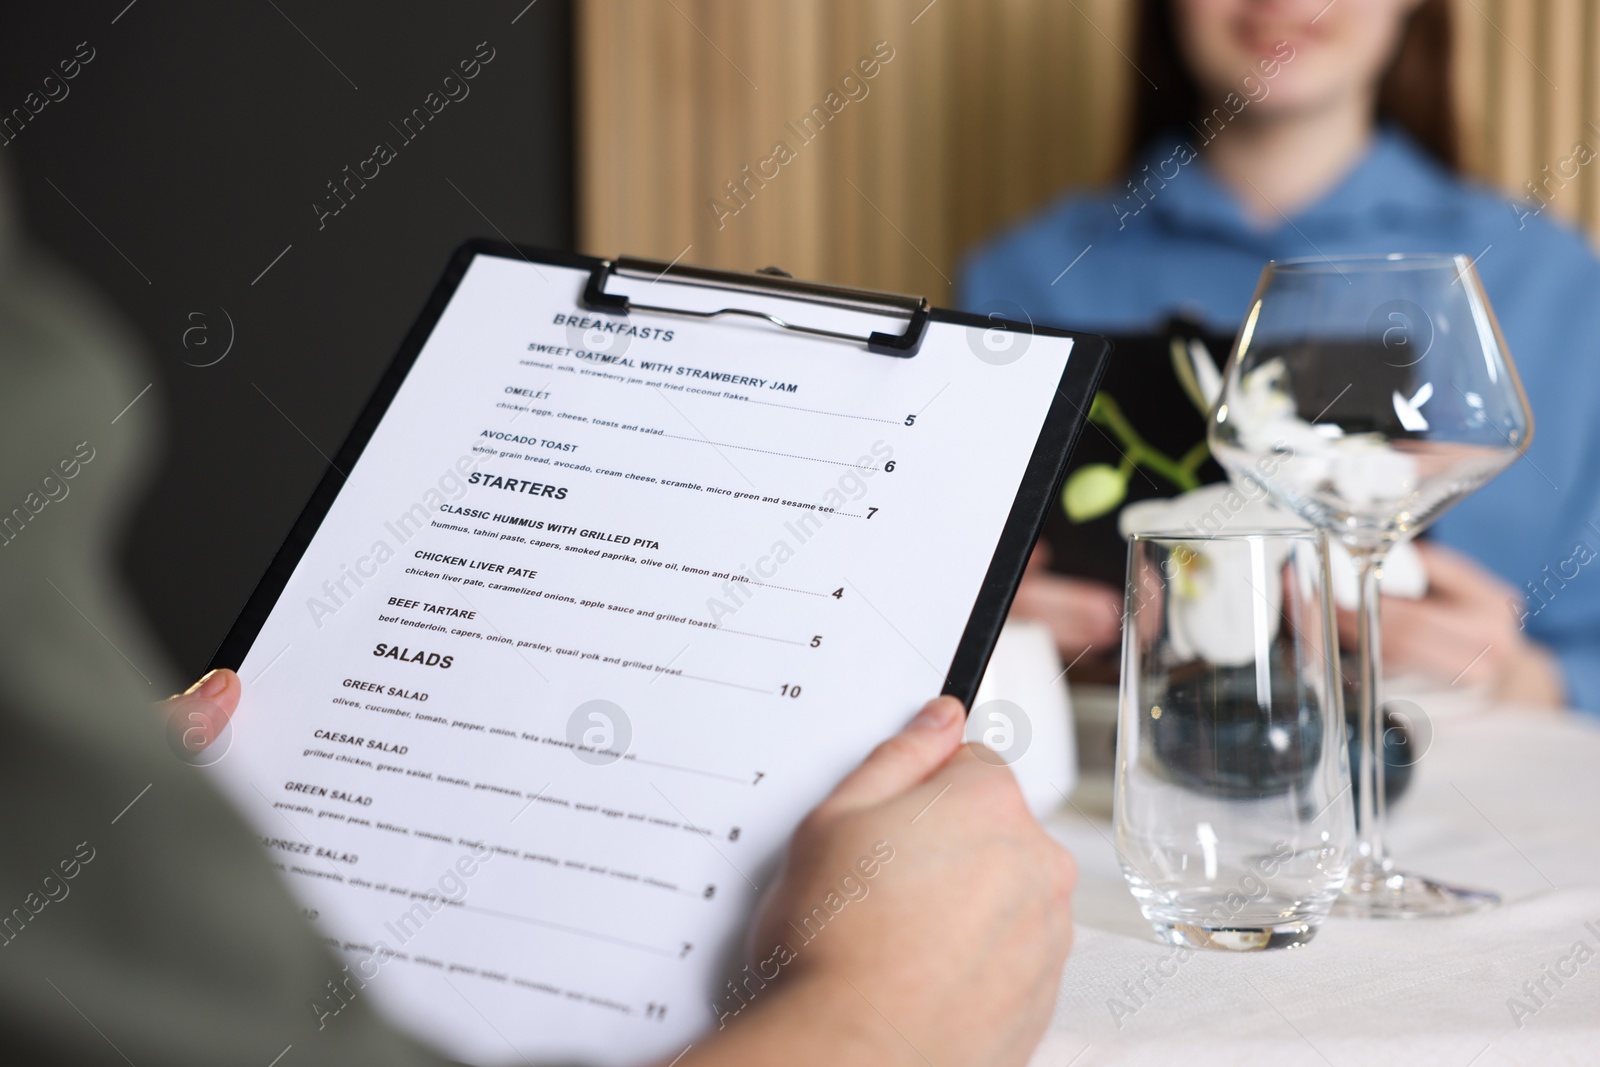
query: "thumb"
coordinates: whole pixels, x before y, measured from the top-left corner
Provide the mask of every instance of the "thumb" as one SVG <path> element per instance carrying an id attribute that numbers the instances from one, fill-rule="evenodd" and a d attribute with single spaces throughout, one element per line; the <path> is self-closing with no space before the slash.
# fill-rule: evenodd
<path id="1" fill-rule="evenodd" d="M 159 706 L 174 741 L 188 757 L 198 756 L 217 738 L 230 721 L 242 694 L 242 683 L 234 671 L 226 669 L 218 669 L 208 673 L 183 693 L 169 698 Z"/>
<path id="2" fill-rule="evenodd" d="M 965 723 L 964 708 L 956 698 L 945 696 L 929 702 L 905 729 L 878 746 L 857 769 L 844 779 L 818 809 L 835 813 L 875 806 L 906 792 L 922 782 L 947 761 L 961 747 Z"/>

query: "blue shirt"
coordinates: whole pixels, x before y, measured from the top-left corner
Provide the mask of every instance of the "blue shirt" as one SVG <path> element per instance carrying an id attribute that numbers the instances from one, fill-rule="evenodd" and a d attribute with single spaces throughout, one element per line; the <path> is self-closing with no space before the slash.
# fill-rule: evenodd
<path id="1" fill-rule="evenodd" d="M 1224 334 L 1238 329 L 1265 260 L 1323 255 L 1404 252 L 1463 253 L 1474 258 L 1535 412 L 1535 438 L 1528 455 L 1438 521 L 1435 537 L 1471 555 L 1523 593 L 1527 601 L 1522 623 L 1529 635 L 1556 653 L 1564 670 L 1570 703 L 1600 713 L 1600 417 L 1600 263 L 1580 233 L 1556 222 L 1538 200 L 1514 201 L 1461 179 L 1432 160 L 1401 132 L 1383 128 L 1360 161 L 1326 196 L 1289 219 L 1255 225 L 1200 158 L 1188 161 L 1179 136 L 1155 141 L 1133 166 L 1142 197 L 1125 184 L 1069 196 L 984 245 L 965 261 L 958 288 L 960 306 L 979 312 L 1020 310 L 1035 321 L 1095 332 L 1139 332 L 1181 310 Z M 1550 183 L 1545 198 L 1578 197 L 1577 185 L 1561 189 Z"/>

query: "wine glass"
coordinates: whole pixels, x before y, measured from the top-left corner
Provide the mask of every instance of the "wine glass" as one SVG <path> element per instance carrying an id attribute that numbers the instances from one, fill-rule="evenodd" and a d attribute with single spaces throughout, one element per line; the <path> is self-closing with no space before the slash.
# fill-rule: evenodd
<path id="1" fill-rule="evenodd" d="M 1393 254 L 1268 262 L 1232 352 L 1208 434 L 1213 453 L 1234 480 L 1255 483 L 1282 504 L 1343 543 L 1358 572 L 1359 762 L 1357 785 L 1358 851 L 1336 913 L 1378 918 L 1456 915 L 1499 901 L 1494 893 L 1454 887 L 1396 869 L 1386 851 L 1380 679 L 1379 579 L 1385 554 L 1514 462 L 1530 445 L 1534 425 L 1523 389 L 1471 260 L 1464 256 Z"/>

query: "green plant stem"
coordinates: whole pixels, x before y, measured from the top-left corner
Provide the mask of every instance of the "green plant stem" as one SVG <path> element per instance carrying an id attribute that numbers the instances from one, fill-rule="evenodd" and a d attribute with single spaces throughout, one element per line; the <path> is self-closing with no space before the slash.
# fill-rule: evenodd
<path id="1" fill-rule="evenodd" d="M 1209 442 L 1202 440 L 1190 448 L 1179 461 L 1179 465 L 1186 470 L 1195 473 L 1210 455 Z"/>
<path id="2" fill-rule="evenodd" d="M 1106 393 L 1099 393 L 1091 410 L 1091 418 L 1103 425 L 1120 441 L 1125 451 L 1124 460 L 1147 468 L 1163 477 L 1182 491 L 1197 489 L 1199 482 L 1194 470 L 1175 462 L 1163 453 L 1148 444 L 1125 417 L 1116 401 Z"/>

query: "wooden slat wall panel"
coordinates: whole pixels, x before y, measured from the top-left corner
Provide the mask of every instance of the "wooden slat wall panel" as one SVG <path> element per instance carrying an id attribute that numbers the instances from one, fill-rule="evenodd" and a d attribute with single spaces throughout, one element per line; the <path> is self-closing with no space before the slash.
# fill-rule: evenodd
<path id="1" fill-rule="evenodd" d="M 1551 89 L 1535 58 L 1538 52 L 1535 29 L 1539 12 L 1530 0 L 1498 0 L 1493 6 L 1483 6 L 1483 17 L 1492 21 L 1498 36 L 1489 38 L 1492 49 L 1488 59 L 1495 69 L 1499 90 L 1492 112 L 1490 177 L 1511 188 L 1540 177 L 1539 125 L 1535 106 L 1541 89 Z"/>
<path id="2" fill-rule="evenodd" d="M 580 0 L 578 8 L 580 246 L 596 254 L 630 253 L 742 269 L 777 264 L 801 276 L 949 298 L 958 260 L 974 243 L 1073 187 L 1107 180 L 1116 172 L 1133 81 L 1132 4 L 1123 0 L 709 0 Z M 1600 152 L 1600 0 L 1457 0 L 1457 82 L 1470 170 L 1519 197 L 1530 180 L 1554 191 L 1549 211 L 1600 234 L 1600 166 L 1586 166 L 1559 188 L 1546 180 L 1581 142 Z M 881 40 L 895 51 L 862 100 L 850 102 L 808 143 L 794 129 Z M 795 156 L 764 184 L 750 178 L 782 141 Z M 738 212 L 718 218 L 713 201 Z"/>
<path id="3" fill-rule="evenodd" d="M 1595 53 L 1600 50 L 1600 4 L 1586 3 L 1580 39 L 1584 60 L 1584 75 L 1582 109 L 1585 117 L 1579 134 L 1581 141 L 1600 151 L 1600 62 L 1596 62 Z M 1582 217 L 1593 233 L 1600 228 L 1600 179 L 1584 182 L 1582 190 Z"/>
<path id="4" fill-rule="evenodd" d="M 1582 37 L 1572 29 L 1583 25 L 1583 7 L 1592 6 L 1592 0 L 1547 0 L 1548 7 L 1540 35 L 1538 62 L 1548 76 L 1549 82 L 1541 81 L 1536 85 L 1541 91 L 1539 123 L 1542 154 L 1541 164 L 1549 164 L 1558 175 L 1568 172 L 1560 164 L 1572 156 L 1575 139 L 1583 125 L 1584 91 Z M 1565 219 L 1576 220 L 1581 203 L 1578 189 L 1568 185 L 1554 202 L 1554 209 Z"/>
<path id="5" fill-rule="evenodd" d="M 1462 147 L 1469 166 L 1476 174 L 1487 174 L 1491 151 L 1487 135 L 1498 86 L 1489 62 L 1492 36 L 1498 42 L 1495 31 L 1487 18 L 1475 13 L 1469 18 L 1463 17 L 1459 4 L 1456 15 L 1456 55 L 1454 84 L 1456 100 L 1461 122 Z M 1482 4 L 1493 0 L 1477 0 Z"/>

